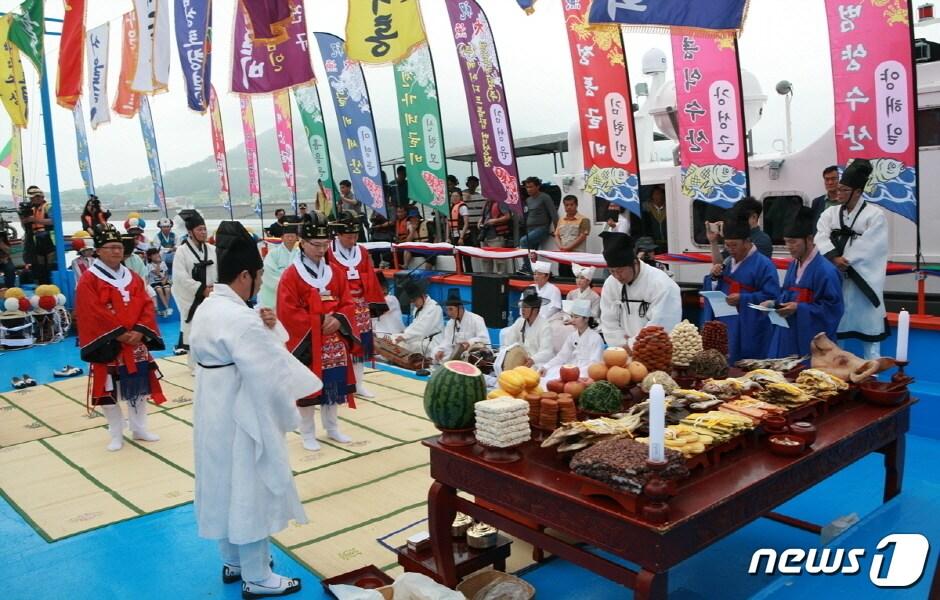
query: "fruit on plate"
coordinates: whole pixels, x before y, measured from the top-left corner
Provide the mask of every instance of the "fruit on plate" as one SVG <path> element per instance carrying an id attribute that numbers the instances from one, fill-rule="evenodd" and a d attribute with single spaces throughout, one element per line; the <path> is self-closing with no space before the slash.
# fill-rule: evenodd
<path id="1" fill-rule="evenodd" d="M 724 356 L 728 356 L 729 348 L 727 326 L 721 321 L 714 320 L 704 323 L 702 331 L 702 337 L 703 349 L 707 350 L 711 349 L 716 350 Z"/>
<path id="2" fill-rule="evenodd" d="M 549 392 L 560 393 L 564 393 L 564 388 L 565 382 L 560 379 L 555 379 L 547 382 L 546 386 Z"/>
<path id="3" fill-rule="evenodd" d="M 486 388 L 482 372 L 474 365 L 461 361 L 447 361 L 432 375 L 426 386 L 424 394 L 424 409 L 431 421 L 440 429 L 465 429 L 474 426 L 474 404 L 486 398 Z"/>
<path id="4" fill-rule="evenodd" d="M 606 380 L 608 371 L 608 366 L 604 363 L 594 363 L 588 367 L 588 376 L 595 381 Z"/>
<path id="5" fill-rule="evenodd" d="M 564 384 L 564 394 L 568 394 L 576 401 L 581 395 L 585 389 L 585 385 L 579 381 L 569 381 Z"/>
<path id="6" fill-rule="evenodd" d="M 538 372 L 530 367 L 523 366 L 513 368 L 512 371 L 522 376 L 524 387 L 527 391 L 534 388 L 539 384 L 541 378 Z"/>
<path id="7" fill-rule="evenodd" d="M 627 367 L 631 375 L 632 382 L 639 383 L 648 375 L 648 370 L 644 364 L 638 361 L 632 361 Z"/>
<path id="8" fill-rule="evenodd" d="M 613 384 L 607 381 L 598 381 L 585 388 L 578 400 L 579 407 L 583 410 L 601 413 L 613 413 L 621 410 L 623 404 L 621 391 Z"/>
<path id="9" fill-rule="evenodd" d="M 629 367 L 613 366 L 607 371 L 607 380 L 618 388 L 623 389 L 629 386 L 632 381 L 632 376 Z"/>
<path id="10" fill-rule="evenodd" d="M 641 330 L 633 344 L 633 359 L 642 363 L 651 371 L 671 371 L 673 347 L 668 333 L 660 326 L 647 326 Z"/>
<path id="11" fill-rule="evenodd" d="M 622 367 L 626 365 L 629 359 L 629 355 L 626 349 L 619 347 L 611 347 L 604 350 L 602 357 L 607 367 L 618 366 Z"/>
<path id="12" fill-rule="evenodd" d="M 501 397 L 514 397 L 508 392 L 498 387 L 488 393 L 486 397 L 488 399 L 493 399 Z"/>
<path id="13" fill-rule="evenodd" d="M 525 387 L 525 380 L 523 376 L 514 370 L 509 370 L 501 373 L 498 378 L 498 385 L 512 395 L 518 394 L 524 391 Z"/>
<path id="14" fill-rule="evenodd" d="M 564 383 L 577 381 L 580 376 L 580 368 L 576 365 L 565 364 L 561 366 L 559 372 L 560 378 Z"/>

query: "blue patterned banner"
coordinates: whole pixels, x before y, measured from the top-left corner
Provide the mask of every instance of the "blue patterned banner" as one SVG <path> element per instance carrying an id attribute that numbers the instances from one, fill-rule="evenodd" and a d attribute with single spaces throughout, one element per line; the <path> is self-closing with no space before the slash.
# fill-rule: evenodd
<path id="1" fill-rule="evenodd" d="M 316 31 L 315 36 L 320 50 L 337 116 L 343 147 L 355 197 L 367 207 L 386 215 L 384 191 L 381 179 L 378 145 L 367 87 L 360 64 L 347 60 L 344 41 L 340 37 Z"/>
<path id="2" fill-rule="evenodd" d="M 175 0 L 175 29 L 178 52 L 187 92 L 187 102 L 190 109 L 204 114 L 208 107 L 211 61 L 209 57 L 210 52 L 209 31 L 211 27 L 211 0 Z"/>
<path id="3" fill-rule="evenodd" d="M 95 189 L 92 172 L 88 143 L 81 103 L 80 98 L 76 103 L 73 113 L 75 128 L 77 145 L 78 163 L 86 192 L 89 196 L 95 194 Z"/>
<path id="4" fill-rule="evenodd" d="M 699 0 L 671 0 L 667 2 L 651 0 L 592 0 L 589 21 L 593 24 L 615 23 L 633 26 L 652 27 L 681 27 L 716 30 L 737 30 L 741 28 L 748 0 L 710 0 L 706 2 Z M 569 4 L 587 2 L 587 0 L 569 0 Z"/>
<path id="5" fill-rule="evenodd" d="M 167 213 L 166 204 L 160 163 L 151 111 L 147 95 L 140 95 L 140 103 L 139 118 L 149 166 L 154 188 L 154 205 Z"/>

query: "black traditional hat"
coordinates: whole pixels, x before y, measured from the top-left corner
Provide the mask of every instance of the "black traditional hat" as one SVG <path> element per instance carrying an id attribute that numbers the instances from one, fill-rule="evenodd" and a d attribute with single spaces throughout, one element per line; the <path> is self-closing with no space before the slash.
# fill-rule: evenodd
<path id="1" fill-rule="evenodd" d="M 461 297 L 459 288 L 449 288 L 447 297 L 445 303 L 446 306 L 464 306 L 464 301 Z"/>
<path id="2" fill-rule="evenodd" d="M 548 299 L 539 296 L 535 287 L 531 286 L 524 289 L 519 303 L 520 307 L 538 308 L 549 303 Z"/>
<path id="3" fill-rule="evenodd" d="M 340 211 L 336 220 L 330 223 L 330 227 L 335 234 L 354 233 L 358 234 L 360 226 L 358 214 L 351 211 Z"/>
<path id="4" fill-rule="evenodd" d="M 114 226 L 110 224 L 106 224 L 102 225 L 98 225 L 95 229 L 93 237 L 94 245 L 95 248 L 100 248 L 108 243 L 115 242 L 119 242 L 123 244 L 122 236 Z"/>
<path id="5" fill-rule="evenodd" d="M 413 301 L 414 299 L 424 295 L 428 287 L 428 283 L 426 279 L 409 278 L 402 285 L 402 291 L 407 297 L 409 301 Z"/>
<path id="6" fill-rule="evenodd" d="M 636 259 L 634 239 L 626 233 L 616 232 L 603 232 L 601 235 L 603 242 L 603 255 L 609 268 L 614 268 L 628 266 L 632 266 Z"/>
<path id="7" fill-rule="evenodd" d="M 201 214 L 194 209 L 186 209 L 179 212 L 179 215 L 183 221 L 188 231 L 191 231 L 197 227 L 205 225 L 205 221 Z"/>
<path id="8" fill-rule="evenodd" d="M 856 158 L 848 165 L 843 172 L 839 183 L 853 189 L 864 189 L 873 170 L 871 162 L 868 159 Z"/>
<path id="9" fill-rule="evenodd" d="M 635 245 L 635 249 L 638 251 L 651 252 L 655 251 L 657 246 L 655 242 L 652 237 L 648 236 L 642 236 L 637 239 Z"/>
<path id="10" fill-rule="evenodd" d="M 303 220 L 299 215 L 286 215 L 282 223 L 277 224 L 279 232 L 278 238 L 284 234 L 288 234 L 292 233 L 300 236 L 300 231 Z"/>
<path id="11" fill-rule="evenodd" d="M 731 211 L 723 225 L 722 236 L 725 240 L 750 240 L 751 228 L 747 216 L 736 211 Z"/>
<path id="12" fill-rule="evenodd" d="M 816 229 L 816 222 L 815 213 L 811 207 L 801 206 L 793 218 L 787 225 L 784 232 L 784 237 L 789 238 L 804 238 L 815 235 Z"/>
<path id="13" fill-rule="evenodd" d="M 121 239 L 124 249 L 124 254 L 127 255 L 133 254 L 136 248 L 137 242 L 137 238 L 135 234 L 126 233 L 128 234 L 122 234 Z"/>
<path id="14" fill-rule="evenodd" d="M 300 237 L 305 240 L 324 239 L 330 239 L 331 235 L 326 217 L 321 212 L 315 212 L 310 214 L 310 219 L 303 219 L 300 225 Z"/>
<path id="15" fill-rule="evenodd" d="M 228 283 L 240 272 L 246 270 L 253 274 L 263 268 L 263 261 L 256 240 L 239 221 L 222 221 L 215 234 L 219 279 Z"/>

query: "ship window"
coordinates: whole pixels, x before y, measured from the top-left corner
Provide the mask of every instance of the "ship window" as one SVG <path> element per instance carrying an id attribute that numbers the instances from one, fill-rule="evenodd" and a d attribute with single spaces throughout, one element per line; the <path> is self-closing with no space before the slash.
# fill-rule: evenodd
<path id="1" fill-rule="evenodd" d="M 709 244 L 706 234 L 706 221 L 711 222 L 723 221 L 726 210 L 715 205 L 697 200 L 692 203 L 692 215 L 693 237 L 696 244 L 706 246 Z"/>
<path id="2" fill-rule="evenodd" d="M 940 107 L 923 108 L 917 111 L 917 126 L 918 142 L 920 147 L 940 146 Z"/>
<path id="3" fill-rule="evenodd" d="M 763 207 L 762 222 L 762 228 L 771 238 L 774 245 L 784 245 L 784 232 L 787 224 L 793 220 L 803 203 L 802 197 L 795 195 L 780 195 L 778 196 L 765 196 L 762 201 Z"/>

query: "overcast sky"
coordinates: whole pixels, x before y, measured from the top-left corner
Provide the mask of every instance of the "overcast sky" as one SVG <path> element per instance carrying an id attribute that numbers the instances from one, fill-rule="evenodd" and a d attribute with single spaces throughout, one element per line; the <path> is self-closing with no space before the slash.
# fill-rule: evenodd
<path id="1" fill-rule="evenodd" d="M 742 66 L 755 74 L 768 98 L 762 121 L 753 129 L 757 152 L 770 152 L 774 140 L 784 138 L 784 102 L 773 89 L 781 78 L 793 82 L 794 145 L 797 150 L 826 132 L 832 125 L 833 115 L 829 57 L 823 0 L 752 0 L 740 46 Z M 515 137 L 566 131 L 577 116 L 572 73 L 562 15 L 561 0 L 538 0 L 535 14 L 527 17 L 512 0 L 478 0 L 490 19 L 499 53 Z M 165 171 L 205 158 L 212 150 L 208 117 L 189 111 L 174 40 L 169 92 L 151 98 L 161 160 Z M 448 30 L 447 10 L 442 0 L 421 0 L 421 8 L 435 62 L 445 130 L 462 132 L 462 139 L 448 138 L 449 147 L 470 143 L 467 109 L 452 36 Z M 96 184 L 119 183 L 149 174 L 138 122 L 113 115 L 111 123 L 87 132 Z M 214 3 L 212 80 L 220 96 L 227 145 L 231 148 L 243 142 L 237 99 L 230 91 L 233 0 L 218 0 Z M 111 21 L 109 93 L 112 102 L 120 64 L 120 16 L 132 6 L 131 0 L 96 0 L 88 2 L 87 29 Z M 82 186 L 75 156 L 75 138 L 71 115 L 52 101 L 60 188 L 68 189 Z M 45 186 L 45 165 L 38 85 L 30 86 L 30 125 L 24 136 L 26 182 Z M 398 118 L 392 67 L 367 67 L 366 74 L 378 127 L 398 129 Z M 344 36 L 346 2 L 339 0 L 305 0 L 308 28 Z M 648 49 L 658 47 L 670 54 L 667 34 L 640 34 L 627 31 L 624 36 L 632 83 L 646 81 L 641 72 L 641 58 Z M 258 97 L 254 104 L 258 131 L 273 127 L 273 113 L 269 97 Z M 47 36 L 47 61 L 52 87 L 55 83 L 59 38 Z M 325 83 L 318 83 L 328 121 L 335 133 L 334 115 Z M 324 73 L 315 43 L 311 47 L 313 66 L 319 78 Z M 48 17 L 62 17 L 62 2 L 47 2 Z M 0 127 L 0 145 L 9 137 L 9 120 L 3 117 Z M 0 0 L 0 10 L 11 10 L 20 0 Z M 336 158 L 341 153 L 336 135 L 330 140 Z M 35 72 L 24 57 L 24 69 L 34 82 Z M 261 157 L 262 165 L 275 166 L 276 157 Z M 9 185 L 4 172 L 0 179 L 4 192 Z M 48 29 L 60 31 L 60 24 L 51 24 Z M 309 151 L 300 142 L 296 152 Z M 295 110 L 295 128 L 301 127 Z"/>

